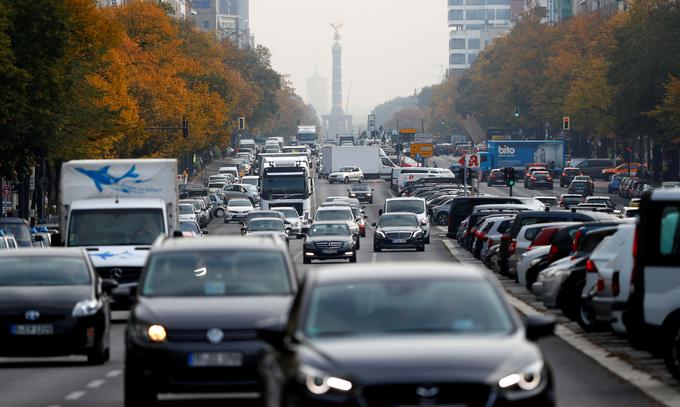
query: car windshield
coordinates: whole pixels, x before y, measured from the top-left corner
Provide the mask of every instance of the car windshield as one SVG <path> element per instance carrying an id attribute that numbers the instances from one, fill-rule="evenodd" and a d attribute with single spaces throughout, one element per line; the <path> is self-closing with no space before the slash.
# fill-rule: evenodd
<path id="1" fill-rule="evenodd" d="M 317 211 L 316 215 L 315 220 L 320 221 L 345 221 L 354 219 L 353 215 L 350 209 L 348 207 L 347 209 L 343 209 L 321 210 Z"/>
<path id="2" fill-rule="evenodd" d="M 365 184 L 358 184 L 351 187 L 350 190 L 354 192 L 365 191 L 370 191 L 371 189 L 369 185 Z"/>
<path id="3" fill-rule="evenodd" d="M 582 199 L 581 197 L 564 197 L 563 200 L 563 202 L 570 203 L 579 203 L 583 200 Z"/>
<path id="4" fill-rule="evenodd" d="M 193 232 L 197 234 L 200 234 L 200 230 L 198 226 L 195 222 L 180 222 L 180 230 L 184 232 Z"/>
<path id="5" fill-rule="evenodd" d="M 21 223 L 12 223 L 9 222 L 5 223 L 0 223 L 0 230 L 7 234 L 13 235 L 17 241 L 30 241 L 31 239 L 29 229 L 25 224 Z"/>
<path id="6" fill-rule="evenodd" d="M 249 200 L 237 199 L 233 199 L 228 202 L 228 206 L 233 207 L 247 207 L 252 206 L 251 202 Z"/>
<path id="7" fill-rule="evenodd" d="M 240 184 L 249 192 L 257 192 L 257 188 L 255 185 L 247 183 L 242 183 L 244 184 Z"/>
<path id="8" fill-rule="evenodd" d="M 348 236 L 352 233 L 349 228 L 346 224 L 315 224 L 310 228 L 309 233 L 308 231 L 309 236 L 316 236 L 333 235 Z"/>
<path id="9" fill-rule="evenodd" d="M 277 219 L 256 219 L 251 221 L 248 225 L 248 231 L 252 232 L 263 231 L 282 232 L 284 229 L 284 224 L 281 220 Z"/>
<path id="10" fill-rule="evenodd" d="M 299 216 L 296 209 L 292 208 L 276 208 L 277 211 L 282 213 L 283 214 L 285 218 L 298 218 Z"/>
<path id="11" fill-rule="evenodd" d="M 385 214 L 380 218 L 379 225 L 381 227 L 396 227 L 403 226 L 416 227 L 419 225 L 417 217 L 414 215 L 393 215 Z"/>
<path id="12" fill-rule="evenodd" d="M 54 286 L 85 285 L 91 283 L 91 278 L 84 259 L 80 258 L 68 258 L 55 256 L 37 257 L 25 257 L 10 257 L 0 258 L 0 286 Z"/>
<path id="13" fill-rule="evenodd" d="M 165 233 L 163 213 L 161 209 L 104 209 L 100 210 L 72 210 L 68 233 L 68 246 L 99 246 L 122 245 L 151 245 L 156 238 Z"/>
<path id="14" fill-rule="evenodd" d="M 214 297 L 256 295 L 291 295 L 292 288 L 285 260 L 282 254 L 274 251 L 241 249 L 237 250 L 222 250 L 216 251 L 200 251 L 163 253 L 152 256 L 143 278 L 143 285 L 140 291 L 141 295 L 149 297 Z"/>
<path id="15" fill-rule="evenodd" d="M 339 170 L 339 172 L 348 172 L 352 171 L 353 167 L 340 167 Z"/>
<path id="16" fill-rule="evenodd" d="M 417 214 L 425 212 L 425 205 L 423 201 L 419 200 L 392 200 L 387 202 L 386 209 L 387 212 L 406 212 L 413 213 Z"/>
<path id="17" fill-rule="evenodd" d="M 194 211 L 193 206 L 189 205 L 181 205 L 179 206 L 180 212 L 180 214 L 194 214 Z"/>
<path id="18" fill-rule="evenodd" d="M 568 168 L 564 170 L 564 173 L 568 175 L 580 174 L 581 170 L 577 168 Z"/>
<path id="19" fill-rule="evenodd" d="M 309 337 L 358 336 L 363 335 L 428 334 L 434 333 L 467 335 L 493 335 L 510 333 L 513 329 L 513 322 L 495 290 L 486 281 L 420 280 L 397 280 L 354 282 L 345 284 L 331 284 L 314 287 L 312 292 L 303 326 L 304 332 Z"/>

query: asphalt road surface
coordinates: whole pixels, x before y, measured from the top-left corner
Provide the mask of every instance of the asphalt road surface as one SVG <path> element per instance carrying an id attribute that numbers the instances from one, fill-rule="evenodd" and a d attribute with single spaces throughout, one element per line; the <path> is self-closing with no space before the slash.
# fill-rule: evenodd
<path id="1" fill-rule="evenodd" d="M 110 362 L 102 366 L 87 366 L 83 357 L 24 359 L 0 358 L 0 406 L 7 407 L 19 406 L 34 407 L 74 407 L 78 406 L 119 407 L 123 405 L 123 382 L 122 378 L 124 345 L 125 313 L 115 313 L 116 322 L 113 327 L 111 341 L 112 345 Z M 623 407 L 658 406 L 631 385 L 618 379 L 574 348 L 557 338 L 541 341 L 541 346 L 552 369 L 555 377 L 558 404 L 562 406 L 612 406 Z M 375 254 L 372 250 L 373 229 L 367 229 L 367 237 L 363 238 L 357 264 L 367 264 L 375 262 L 428 261 L 448 262 L 454 273 L 457 261 L 444 246 L 445 233 L 433 226 L 431 244 L 426 246 L 425 252 L 405 251 L 401 252 L 387 251 Z M 237 399 L 212 395 L 192 395 L 190 399 L 169 395 L 162 395 L 163 406 L 246 406 L 257 405 L 257 400 Z M 375 204 L 367 205 L 368 223 L 375 222 L 384 199 L 392 196 L 388 183 L 381 181 L 368 181 L 375 189 Z M 315 191 L 315 202 L 322 202 L 327 196 L 346 195 L 346 185 L 330 185 L 324 180 L 318 180 Z M 302 240 L 291 240 L 290 251 L 301 275 L 312 268 L 323 267 L 325 263 L 302 264 Z M 211 235 L 227 235 L 239 234 L 239 224 L 225 224 L 220 220 L 214 220 L 209 228 Z M 542 194 L 545 192 L 527 191 L 520 186 L 515 192 L 524 196 Z M 441 167 L 452 158 L 438 158 Z M 501 194 L 507 191 L 495 186 L 494 192 Z M 563 192 L 557 187 L 552 193 L 556 195 Z"/>

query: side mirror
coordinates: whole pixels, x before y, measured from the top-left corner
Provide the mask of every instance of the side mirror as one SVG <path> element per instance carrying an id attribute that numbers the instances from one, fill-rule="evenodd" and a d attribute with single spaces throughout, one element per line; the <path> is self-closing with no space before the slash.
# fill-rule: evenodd
<path id="1" fill-rule="evenodd" d="M 422 226 L 426 226 L 428 222 L 427 219 L 422 219 L 424 220 L 420 220 L 422 221 L 420 222 Z"/>
<path id="2" fill-rule="evenodd" d="M 267 319 L 256 324 L 256 333 L 258 338 L 275 348 L 279 348 L 284 344 L 285 330 L 285 325 L 283 321 L 279 320 Z"/>
<path id="3" fill-rule="evenodd" d="M 529 315 L 525 317 L 525 327 L 527 340 L 535 341 L 541 338 L 549 336 L 553 334 L 556 323 L 555 317 L 542 316 L 540 315 Z"/>
<path id="4" fill-rule="evenodd" d="M 241 235 L 245 235 L 246 231 L 246 229 L 247 228 L 243 227 L 240 229 Z"/>
<path id="5" fill-rule="evenodd" d="M 381 210 L 380 208 L 378 212 L 379 216 L 382 216 L 383 212 L 382 208 Z"/>
<path id="6" fill-rule="evenodd" d="M 101 280 L 101 285 L 102 289 L 105 293 L 109 293 L 113 291 L 114 289 L 118 287 L 118 282 L 115 280 L 106 278 Z"/>
<path id="7" fill-rule="evenodd" d="M 209 231 L 205 230 L 202 230 L 202 234 L 206 235 L 209 234 Z"/>

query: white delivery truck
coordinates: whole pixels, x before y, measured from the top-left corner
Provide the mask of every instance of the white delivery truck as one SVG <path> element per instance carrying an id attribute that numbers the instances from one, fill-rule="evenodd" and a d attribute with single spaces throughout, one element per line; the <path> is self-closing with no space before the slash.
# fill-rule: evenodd
<path id="1" fill-rule="evenodd" d="M 116 280 L 120 285 L 112 292 L 113 308 L 120 309 L 129 306 L 130 290 L 136 286 L 152 244 L 159 236 L 171 236 L 178 228 L 178 214 L 177 159 L 122 159 L 118 160 L 82 160 L 70 161 L 62 164 L 60 190 L 60 242 L 67 247 L 85 247 L 99 275 Z"/>
<path id="2" fill-rule="evenodd" d="M 313 189 L 314 185 L 306 155 L 295 157 L 264 157 L 262 163 L 261 177 L 260 206 L 262 210 L 269 210 L 279 207 L 294 207 L 303 219 L 311 219 Z"/>
<path id="3" fill-rule="evenodd" d="M 322 147 L 320 171 L 319 177 L 327 177 L 330 173 L 338 171 L 340 167 L 349 166 L 356 166 L 360 167 L 366 179 L 373 178 L 382 178 L 389 179 L 392 173 L 392 169 L 396 166 L 378 145 L 372 146 L 354 146 L 350 147 L 330 146 L 326 146 Z"/>

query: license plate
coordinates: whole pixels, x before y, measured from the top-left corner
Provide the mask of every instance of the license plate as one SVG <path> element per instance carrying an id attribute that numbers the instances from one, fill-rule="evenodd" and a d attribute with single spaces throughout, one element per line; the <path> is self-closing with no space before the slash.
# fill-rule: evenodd
<path id="1" fill-rule="evenodd" d="M 189 367 L 239 367 L 243 365 L 243 354 L 236 352 L 208 352 L 204 353 L 189 353 L 188 362 Z"/>
<path id="2" fill-rule="evenodd" d="M 404 239 L 395 239 L 394 238 L 393 243 L 398 244 L 402 244 L 406 243 L 406 240 Z"/>
<path id="3" fill-rule="evenodd" d="M 31 325 L 12 325 L 11 330 L 12 335 L 32 335 L 36 336 L 43 335 L 53 335 L 53 325 L 45 324 L 36 325 L 38 324 L 33 324 Z"/>
<path id="4" fill-rule="evenodd" d="M 322 250 L 322 254 L 335 254 L 338 252 L 335 250 Z"/>

